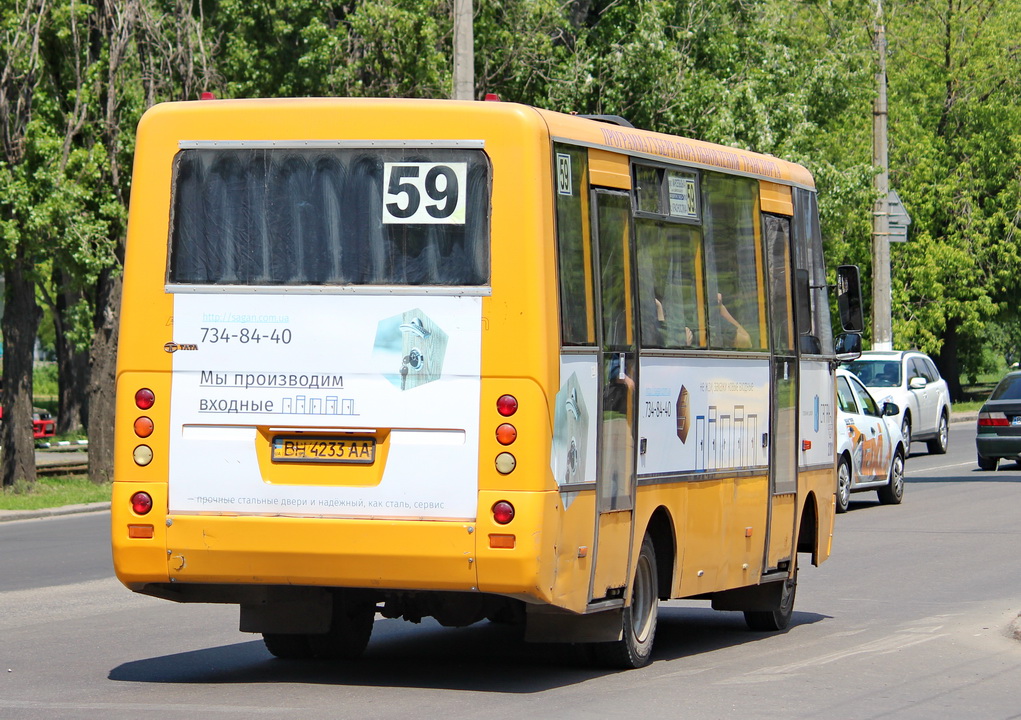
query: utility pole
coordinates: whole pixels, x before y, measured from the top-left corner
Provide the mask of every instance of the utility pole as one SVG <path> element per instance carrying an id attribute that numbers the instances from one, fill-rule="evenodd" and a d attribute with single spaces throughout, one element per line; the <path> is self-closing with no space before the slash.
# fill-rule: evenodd
<path id="1" fill-rule="evenodd" d="M 454 77 L 453 100 L 474 100 L 474 50 L 473 27 L 473 5 L 472 0 L 454 0 L 454 30 L 453 34 L 454 56 Z"/>
<path id="2" fill-rule="evenodd" d="M 892 329 L 889 212 L 889 180 L 887 118 L 886 42 L 881 0 L 877 0 L 877 11 L 875 23 L 875 44 L 878 57 L 876 78 L 877 90 L 873 113 L 873 164 L 880 169 L 874 179 L 874 186 L 878 195 L 873 214 L 872 252 L 873 266 L 873 334 L 872 350 L 892 350 Z"/>

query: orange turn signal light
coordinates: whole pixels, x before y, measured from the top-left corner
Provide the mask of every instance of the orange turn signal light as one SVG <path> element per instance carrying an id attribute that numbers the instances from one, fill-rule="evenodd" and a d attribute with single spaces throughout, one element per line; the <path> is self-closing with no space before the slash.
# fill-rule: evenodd
<path id="1" fill-rule="evenodd" d="M 129 538 L 144 539 L 150 539 L 154 537 L 154 525 L 128 525 L 128 534 Z"/>
<path id="2" fill-rule="evenodd" d="M 489 534 L 490 548 L 496 548 L 513 549 L 515 546 L 516 536 L 512 534 Z"/>
<path id="3" fill-rule="evenodd" d="M 516 429 L 513 424 L 505 423 L 499 425 L 496 431 L 496 437 L 498 442 L 502 445 L 510 445 L 516 440 L 517 434 Z"/>
<path id="4" fill-rule="evenodd" d="M 154 427 L 153 421 L 149 417 L 141 416 L 134 421 L 134 430 L 137 436 L 141 438 L 147 438 L 153 433 Z"/>

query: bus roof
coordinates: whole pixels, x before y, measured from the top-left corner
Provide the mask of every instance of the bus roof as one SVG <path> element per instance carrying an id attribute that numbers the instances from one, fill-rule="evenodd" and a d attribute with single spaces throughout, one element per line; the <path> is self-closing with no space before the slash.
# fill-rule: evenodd
<path id="1" fill-rule="evenodd" d="M 361 98 L 281 98 L 273 99 L 211 100 L 165 103 L 150 109 L 139 130 L 162 115 L 172 127 L 190 115 L 216 116 L 222 122 L 202 123 L 213 139 L 234 139 L 240 128 L 234 119 L 236 114 L 257 112 L 268 123 L 276 113 L 298 111 L 302 113 L 309 136 L 336 132 L 335 110 L 372 111 L 398 106 L 403 110 L 390 123 L 380 118 L 374 125 L 379 132 L 387 134 L 397 131 L 409 132 L 408 117 L 417 118 L 411 127 L 420 131 L 434 119 L 440 127 L 444 124 L 440 117 L 450 111 L 471 109 L 481 115 L 517 116 L 522 121 L 535 112 L 553 139 L 657 161 L 674 163 L 741 174 L 776 183 L 815 188 L 811 173 L 802 166 L 775 157 L 678 136 L 648 131 L 514 103 L 415 99 Z M 328 120 L 322 127 L 316 120 Z"/>
<path id="2" fill-rule="evenodd" d="M 634 156 L 713 169 L 717 168 L 783 184 L 791 184 L 813 189 L 815 185 L 811 173 L 804 167 L 775 157 L 683 137 L 622 126 L 613 123 L 589 119 L 585 117 L 537 109 L 545 120 L 554 138 L 577 142 L 588 146 L 626 153 Z"/>

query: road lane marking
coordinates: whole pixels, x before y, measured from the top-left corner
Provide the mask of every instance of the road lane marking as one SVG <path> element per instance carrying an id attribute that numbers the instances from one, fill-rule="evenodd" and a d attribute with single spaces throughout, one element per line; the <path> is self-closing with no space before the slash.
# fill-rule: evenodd
<path id="1" fill-rule="evenodd" d="M 959 463 L 952 465 L 940 465 L 929 468 L 918 468 L 912 471 L 905 470 L 905 475 L 918 473 L 921 472 L 929 472 L 933 470 L 940 470 L 958 467 L 975 466 L 977 467 L 975 461 L 968 461 L 970 462 Z"/>
<path id="2" fill-rule="evenodd" d="M 804 669 L 839 662 L 858 655 L 885 655 L 946 636 L 950 633 L 920 635 L 918 630 L 908 630 L 843 650 L 805 659 L 784 665 L 758 669 L 748 674 L 719 681 L 714 684 L 749 684 L 774 681 L 776 676 L 792 674 Z"/>

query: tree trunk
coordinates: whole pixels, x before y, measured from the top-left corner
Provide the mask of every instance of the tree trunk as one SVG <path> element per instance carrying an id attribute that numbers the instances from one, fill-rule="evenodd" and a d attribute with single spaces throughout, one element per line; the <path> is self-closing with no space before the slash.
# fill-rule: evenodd
<path id="1" fill-rule="evenodd" d="M 54 275 L 54 283 L 57 289 L 56 306 L 54 313 L 55 332 L 55 346 L 58 370 L 58 393 L 57 434 L 79 433 L 87 422 L 87 388 L 89 369 L 89 352 L 77 349 L 67 338 L 70 324 L 67 319 L 67 313 L 78 301 L 81 293 L 65 290 L 70 280 L 62 270 L 55 270 Z"/>
<path id="2" fill-rule="evenodd" d="M 963 389 L 960 379 L 960 365 L 958 357 L 958 337 L 956 320 L 948 320 L 941 351 L 938 356 L 933 359 L 941 374 L 947 383 L 952 402 L 963 401 Z"/>
<path id="3" fill-rule="evenodd" d="M 109 482 L 113 479 L 116 372 L 116 357 L 122 277 L 117 266 L 102 272 L 98 283 L 95 333 L 90 354 L 91 365 L 88 389 L 89 478 L 91 482 L 98 484 Z"/>
<path id="4" fill-rule="evenodd" d="M 36 301 L 34 281 L 27 275 L 31 265 L 20 254 L 5 267 L 6 296 L 2 324 L 4 346 L 2 379 L 3 383 L 0 401 L 4 410 L 3 421 L 0 425 L 0 446 L 2 450 L 2 485 L 7 488 L 19 481 L 34 482 L 36 478 L 35 447 L 32 426 L 33 404 L 32 386 L 33 350 L 42 313 Z"/>

